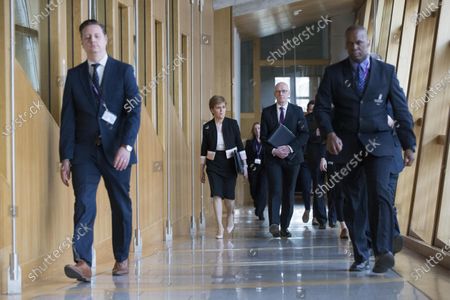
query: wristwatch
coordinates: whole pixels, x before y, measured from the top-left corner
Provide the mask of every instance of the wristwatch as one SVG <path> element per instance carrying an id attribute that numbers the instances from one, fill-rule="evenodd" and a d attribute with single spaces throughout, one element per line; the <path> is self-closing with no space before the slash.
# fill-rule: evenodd
<path id="1" fill-rule="evenodd" d="M 133 147 L 129 145 L 123 145 L 125 149 L 129 152 L 131 152 L 133 149 Z"/>

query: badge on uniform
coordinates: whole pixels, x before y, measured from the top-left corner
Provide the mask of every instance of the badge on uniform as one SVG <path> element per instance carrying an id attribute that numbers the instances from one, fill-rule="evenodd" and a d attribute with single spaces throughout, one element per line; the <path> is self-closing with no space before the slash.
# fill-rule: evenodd
<path id="1" fill-rule="evenodd" d="M 256 159 L 255 158 L 254 163 L 260 165 L 261 163 L 261 159 Z"/>
<path id="2" fill-rule="evenodd" d="M 106 122 L 111 125 L 114 125 L 115 121 L 116 121 L 117 117 L 116 115 L 107 110 L 106 109 L 102 116 L 102 120 L 104 120 Z"/>
<path id="3" fill-rule="evenodd" d="M 374 99 L 375 104 L 379 106 L 380 105 L 385 101 L 382 99 L 382 94 L 379 94 L 379 97 L 376 99 Z"/>

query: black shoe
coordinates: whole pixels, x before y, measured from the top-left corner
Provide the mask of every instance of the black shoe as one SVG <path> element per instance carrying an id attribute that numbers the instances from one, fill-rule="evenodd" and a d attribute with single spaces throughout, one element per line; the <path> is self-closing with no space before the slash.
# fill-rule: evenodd
<path id="1" fill-rule="evenodd" d="M 359 272 L 367 270 L 369 270 L 370 267 L 369 260 L 367 260 L 360 263 L 356 262 L 356 261 L 350 266 L 349 271 L 352 272 Z"/>
<path id="2" fill-rule="evenodd" d="M 262 214 L 258 216 L 258 218 L 260 221 L 264 221 L 265 219 L 263 214 Z"/>
<path id="3" fill-rule="evenodd" d="M 326 225 L 323 223 L 319 223 L 319 227 L 317 228 L 322 229 L 326 229 Z"/>
<path id="4" fill-rule="evenodd" d="M 315 217 L 313 217 L 312 224 L 313 225 L 319 225 L 319 223 Z"/>
<path id="5" fill-rule="evenodd" d="M 395 236 L 393 240 L 393 253 L 394 255 L 402 250 L 403 246 L 403 237 L 400 235 L 396 236 Z"/>
<path id="6" fill-rule="evenodd" d="M 273 224 L 271 225 L 270 226 L 269 231 L 272 235 L 274 237 L 280 237 L 280 233 L 279 226 L 278 224 Z"/>
<path id="7" fill-rule="evenodd" d="M 376 257 L 375 264 L 372 271 L 375 273 L 385 273 L 395 265 L 395 260 L 393 254 L 390 252 L 388 252 L 383 254 Z"/>
<path id="8" fill-rule="evenodd" d="M 280 234 L 281 237 L 283 237 L 287 238 L 292 237 L 292 236 L 291 232 L 287 229 L 281 229 Z"/>
<path id="9" fill-rule="evenodd" d="M 335 228 L 336 227 L 336 223 L 329 223 L 329 227 L 331 228 Z"/>

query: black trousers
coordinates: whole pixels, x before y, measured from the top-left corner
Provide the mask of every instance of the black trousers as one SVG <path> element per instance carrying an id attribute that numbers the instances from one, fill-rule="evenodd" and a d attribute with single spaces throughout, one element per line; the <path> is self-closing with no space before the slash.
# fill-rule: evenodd
<path id="1" fill-rule="evenodd" d="M 327 193 L 328 207 L 328 217 L 329 223 L 342 222 L 344 221 L 344 198 L 342 188 L 342 182 L 337 182 L 332 184 L 326 184 L 329 188 Z M 330 161 L 327 166 L 327 174 L 332 175 L 339 171 L 336 167 L 336 164 Z"/>
<path id="2" fill-rule="evenodd" d="M 248 176 L 250 187 L 251 196 L 254 202 L 255 211 L 257 216 L 262 216 L 267 203 L 268 193 L 267 174 L 265 167 L 260 167 L 254 170 L 249 170 Z"/>
<path id="3" fill-rule="evenodd" d="M 294 209 L 295 195 L 295 188 L 300 167 L 300 165 L 290 165 L 284 160 L 274 162 L 269 162 L 266 164 L 269 186 L 269 197 L 268 201 L 269 207 L 269 224 L 279 224 L 282 229 L 288 229 Z M 280 212 L 280 205 L 281 207 L 281 215 Z"/>
<path id="4" fill-rule="evenodd" d="M 367 219 L 369 224 L 372 248 L 375 256 L 388 252 L 392 252 L 392 246 L 394 222 L 394 216 L 392 199 L 389 187 L 389 180 L 392 158 L 391 156 L 377 157 L 369 154 L 355 167 L 350 169 L 349 164 L 345 165 L 341 165 L 341 169 L 346 167 L 351 171 L 345 176 L 343 176 L 343 189 L 345 201 L 344 206 L 344 218 L 349 230 L 354 252 L 354 257 L 356 262 L 361 262 L 369 258 L 367 230 Z M 365 178 L 367 189 L 367 198 L 366 195 L 363 172 L 365 174 Z"/>

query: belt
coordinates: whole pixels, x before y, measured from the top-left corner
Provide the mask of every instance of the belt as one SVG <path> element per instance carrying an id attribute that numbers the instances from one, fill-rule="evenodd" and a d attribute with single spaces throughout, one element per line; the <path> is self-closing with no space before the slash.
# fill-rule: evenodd
<path id="1" fill-rule="evenodd" d="M 101 136 L 97 136 L 95 140 L 95 145 L 97 146 L 101 146 L 102 144 Z"/>

